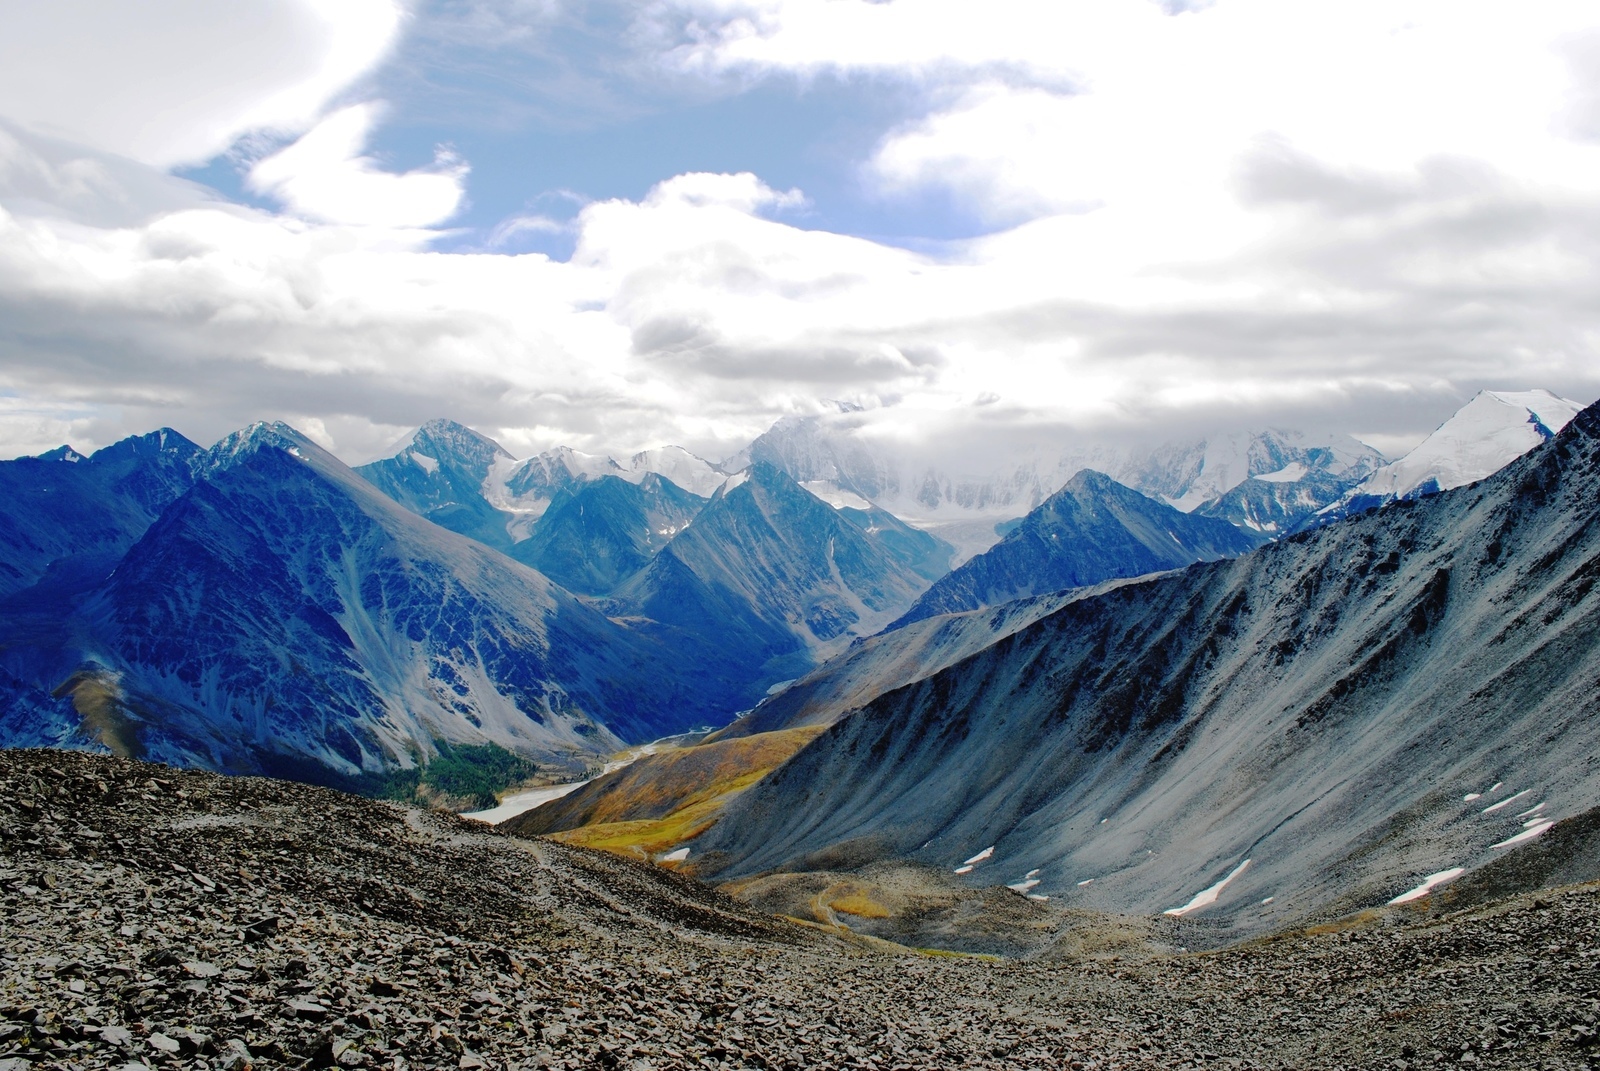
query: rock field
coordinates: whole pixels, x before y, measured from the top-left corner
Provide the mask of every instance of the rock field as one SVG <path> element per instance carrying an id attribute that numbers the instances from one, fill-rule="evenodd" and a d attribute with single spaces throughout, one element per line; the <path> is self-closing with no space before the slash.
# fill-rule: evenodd
<path id="1" fill-rule="evenodd" d="M 1150 943 L 1075 958 L 1065 946 L 1025 962 L 928 954 L 764 915 L 678 875 L 595 852 L 503 834 L 456 818 L 264 779 L 230 778 L 67 752 L 3 751 L 0 766 L 0 1071 L 32 1068 L 634 1068 L 1407 1068 L 1446 1065 L 1523 1069 L 1595 1067 L 1600 1006 L 1600 886 L 1572 886 L 1445 913 L 1427 902 L 1203 955 Z"/>

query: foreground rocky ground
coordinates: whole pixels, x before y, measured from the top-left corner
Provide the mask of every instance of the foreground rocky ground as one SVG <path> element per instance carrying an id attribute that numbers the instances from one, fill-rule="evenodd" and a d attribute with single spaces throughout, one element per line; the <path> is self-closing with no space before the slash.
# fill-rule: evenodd
<path id="1" fill-rule="evenodd" d="M 651 1068 L 1176 1067 L 1404 1068 L 1452 1064 L 1523 1069 L 1592 1067 L 1600 999 L 1600 888 L 1586 886 L 1516 898 L 1447 916 L 1399 910 L 1204 956 L 1153 951 L 1011 963 L 919 954 L 766 917 L 678 876 L 586 850 L 503 835 L 461 820 L 275 781 L 230 779 L 78 754 L 14 751 L 0 754 L 0 1071 L 30 1067 L 484 1067 Z"/>

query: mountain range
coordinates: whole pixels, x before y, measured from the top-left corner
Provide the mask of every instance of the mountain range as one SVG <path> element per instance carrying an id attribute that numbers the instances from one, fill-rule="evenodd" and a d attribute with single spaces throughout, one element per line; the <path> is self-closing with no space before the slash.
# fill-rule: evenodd
<path id="1" fill-rule="evenodd" d="M 937 580 L 890 628 L 927 617 L 965 611 L 1036 595 L 1147 574 L 1246 553 L 1267 540 L 1260 532 L 1215 518 L 1187 514 L 1132 490 L 1103 474 L 1085 468 L 1030 513 L 996 545 Z"/>
<path id="2" fill-rule="evenodd" d="M 0 742 L 89 746 L 225 770 L 263 771 L 369 787 L 458 747 L 502 748 L 557 774 L 581 771 L 621 745 L 736 719 L 724 736 L 788 728 L 783 711 L 811 695 L 804 725 L 822 725 L 1007 639 L 1034 619 L 1128 578 L 1227 558 L 1350 504 L 1382 460 L 1365 447 L 1282 432 L 1219 437 L 1138 457 L 1101 452 L 1146 495 L 1101 472 L 1075 470 L 1019 520 L 991 521 L 1043 488 L 1044 465 L 1022 466 L 997 483 L 931 482 L 935 519 L 902 517 L 884 503 L 905 500 L 907 467 L 818 419 L 788 419 L 720 465 L 671 446 L 618 459 L 560 448 L 520 461 L 491 439 L 452 421 L 431 421 L 403 440 L 390 457 L 353 470 L 286 425 L 253 425 L 205 451 L 169 429 L 130 439 L 86 457 L 69 448 L 0 464 L 0 695 Z M 1496 394 L 1492 408 L 1478 400 L 1421 447 L 1468 474 L 1563 423 L 1559 398 Z M 999 542 L 949 571 L 964 550 L 940 537 L 960 515 Z M 1505 430 L 1521 404 L 1531 419 Z"/>
<path id="3" fill-rule="evenodd" d="M 1525 456 L 1479 483 L 1393 504 L 1226 559 L 1078 598 L 962 660 L 848 711 L 794 758 L 729 804 L 723 819 L 695 843 L 701 874 L 723 880 L 770 870 L 840 869 L 894 857 L 945 868 L 976 884 L 999 882 L 1073 906 L 1145 913 L 1202 914 L 1220 934 L 1244 935 L 1382 902 L 1474 868 L 1600 802 L 1600 773 L 1575 758 L 1596 752 L 1600 682 L 1600 594 L 1600 405 Z"/>

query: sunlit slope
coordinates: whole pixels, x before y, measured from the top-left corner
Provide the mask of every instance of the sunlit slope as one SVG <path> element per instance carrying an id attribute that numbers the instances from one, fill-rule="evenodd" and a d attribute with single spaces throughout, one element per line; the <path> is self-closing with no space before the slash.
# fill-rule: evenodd
<path id="1" fill-rule="evenodd" d="M 828 730 L 797 757 L 733 804 L 702 848 L 724 852 L 723 877 L 807 864 L 808 857 L 849 847 L 861 859 L 897 856 L 954 868 L 970 864 L 967 881 L 1015 883 L 1072 904 L 1148 912 L 1182 908 L 1233 876 L 1191 912 L 1250 932 L 1329 907 L 1382 903 L 1440 872 L 1490 861 L 1507 844 L 1600 801 L 1600 602 L 1600 409 L 1591 406 L 1554 439 L 1480 484 L 1388 507 L 1230 561 L 1203 565 L 1078 601 L 934 676 L 884 696 Z"/>
<path id="2" fill-rule="evenodd" d="M 597 779 L 574 792 L 502 823 L 500 829 L 525 835 L 556 834 L 567 842 L 631 854 L 660 852 L 688 841 L 710 828 L 726 804 L 800 750 L 822 730 L 820 726 L 793 729 L 664 751 L 642 757 L 629 765 Z"/>

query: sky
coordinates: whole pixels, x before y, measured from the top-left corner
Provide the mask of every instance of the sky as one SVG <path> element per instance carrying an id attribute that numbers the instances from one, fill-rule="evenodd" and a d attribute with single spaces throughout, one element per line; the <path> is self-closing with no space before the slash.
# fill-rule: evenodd
<path id="1" fill-rule="evenodd" d="M 0 1 L 0 457 L 36 453 L 66 442 L 84 451 L 163 425 L 205 444 L 257 419 L 287 420 L 352 463 L 372 459 L 422 420 L 447 416 L 490 433 L 520 457 L 557 444 L 620 454 L 674 442 L 718 460 L 783 416 L 851 408 L 864 433 L 914 449 L 1003 456 L 1056 443 L 1171 439 L 1226 428 L 1278 426 L 1352 433 L 1392 455 L 1413 444 L 1480 389 L 1546 389 L 1588 403 L 1600 393 L 1600 8 L 1590 2 L 1212 0 L 503 0 Z"/>

